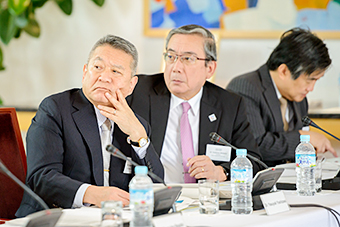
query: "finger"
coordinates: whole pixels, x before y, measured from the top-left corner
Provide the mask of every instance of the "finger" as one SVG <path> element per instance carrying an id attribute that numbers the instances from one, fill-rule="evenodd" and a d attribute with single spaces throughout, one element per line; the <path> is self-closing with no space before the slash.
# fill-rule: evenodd
<path id="1" fill-rule="evenodd" d="M 212 173 L 211 172 L 215 166 L 214 164 L 209 157 L 205 156 L 205 159 L 203 160 L 198 161 L 193 164 L 189 169 L 189 171 L 190 173 L 194 171 L 194 169 L 198 169 L 197 170 L 195 173 L 208 172 Z"/>
<path id="2" fill-rule="evenodd" d="M 204 169 L 204 171 L 197 169 L 199 171 L 192 175 L 194 176 L 191 176 L 197 178 L 195 179 L 205 178 L 209 179 L 213 178 L 213 172 L 209 170 L 211 169 Z"/>
<path id="3" fill-rule="evenodd" d="M 201 175 L 199 176 L 203 175 L 208 172 L 207 168 L 204 167 L 206 166 L 201 166 L 194 168 L 190 171 L 189 169 L 189 172 L 191 177 L 196 177 L 197 179 L 197 175 Z"/>
<path id="4" fill-rule="evenodd" d="M 195 162 L 190 166 L 189 171 L 190 172 L 194 171 L 196 169 L 202 170 L 200 169 L 205 168 L 206 164 L 206 163 L 201 161 L 199 162 Z"/>
<path id="5" fill-rule="evenodd" d="M 109 114 L 113 114 L 115 109 L 114 107 L 110 107 L 101 105 L 98 105 L 97 108 L 101 111 L 105 112 Z"/>
<path id="6" fill-rule="evenodd" d="M 325 144 L 322 144 L 322 145 L 320 149 L 321 153 L 325 153 L 326 152 L 326 148 Z"/>
<path id="7" fill-rule="evenodd" d="M 101 114 L 110 119 L 114 121 L 116 121 L 116 116 L 117 112 L 116 114 L 116 109 L 112 108 L 109 110 L 105 109 L 101 109 L 100 112 Z"/>
<path id="8" fill-rule="evenodd" d="M 209 157 L 205 156 L 204 157 L 203 159 L 201 158 L 193 163 L 190 168 L 194 168 L 198 167 L 209 168 L 215 166 L 214 164 Z"/>
<path id="9" fill-rule="evenodd" d="M 119 88 L 116 92 L 118 101 L 122 104 L 124 105 L 128 105 L 127 104 L 126 100 L 123 94 Z"/>
<path id="10" fill-rule="evenodd" d="M 120 197 L 125 198 L 129 200 L 130 195 L 129 194 L 129 193 L 123 190 L 119 189 L 120 190 L 118 194 Z"/>
<path id="11" fill-rule="evenodd" d="M 125 207 L 129 206 L 129 201 L 127 202 L 123 201 L 125 202 L 122 202 L 123 207 Z"/>
<path id="12" fill-rule="evenodd" d="M 130 197 L 129 193 L 123 190 L 119 189 L 118 189 L 116 193 L 117 193 L 117 195 L 118 199 L 122 201 L 124 204 L 124 202 L 127 203 L 130 201 Z"/>
<path id="13" fill-rule="evenodd" d="M 130 201 L 129 199 L 121 197 L 118 195 L 116 199 L 113 200 L 118 200 L 122 202 L 123 206 L 125 206 L 129 205 Z"/>
<path id="14" fill-rule="evenodd" d="M 332 146 L 328 146 L 327 150 L 331 152 L 332 153 L 334 157 L 338 157 L 337 153 L 333 147 Z"/>
<path id="15" fill-rule="evenodd" d="M 321 153 L 321 147 L 319 146 L 314 146 L 316 153 Z"/>
<path id="16" fill-rule="evenodd" d="M 119 194 L 118 196 L 123 203 L 129 203 L 130 199 L 129 200 L 129 196 Z"/>
<path id="17" fill-rule="evenodd" d="M 195 156 L 191 158 L 188 159 L 187 166 L 191 166 L 197 162 L 203 161 L 207 159 L 208 157 L 204 155 L 198 155 L 196 156 Z M 209 159 L 210 161 L 210 158 Z"/>
<path id="18" fill-rule="evenodd" d="M 193 176 L 194 177 L 197 179 L 206 178 L 208 178 L 206 175 L 206 173 L 199 173 Z"/>
<path id="19" fill-rule="evenodd" d="M 108 92 L 107 93 L 106 91 L 105 96 L 110 102 L 115 109 L 119 108 L 119 103 L 118 98 L 116 93 L 115 96 Z"/>

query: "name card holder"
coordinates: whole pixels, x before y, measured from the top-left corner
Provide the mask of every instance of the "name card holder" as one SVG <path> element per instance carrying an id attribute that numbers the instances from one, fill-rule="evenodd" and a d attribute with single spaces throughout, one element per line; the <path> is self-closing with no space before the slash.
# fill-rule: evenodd
<path id="1" fill-rule="evenodd" d="M 273 215 L 278 213 L 285 212 L 290 210 L 290 208 L 286 201 L 286 199 L 283 192 L 281 191 L 277 192 L 274 192 L 261 195 L 260 196 L 262 203 L 266 211 L 267 215 Z"/>

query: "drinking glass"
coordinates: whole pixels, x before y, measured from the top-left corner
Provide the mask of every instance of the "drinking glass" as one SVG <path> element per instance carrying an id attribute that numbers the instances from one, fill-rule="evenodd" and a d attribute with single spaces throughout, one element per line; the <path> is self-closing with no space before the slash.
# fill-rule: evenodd
<path id="1" fill-rule="evenodd" d="M 205 180 L 200 180 L 198 181 L 199 195 L 199 212 L 203 214 L 214 214 L 218 213 L 219 209 L 219 181 L 214 180 L 210 180 L 204 179 Z"/>
<path id="2" fill-rule="evenodd" d="M 110 200 L 112 201 L 103 201 L 101 204 L 101 210 L 102 216 L 101 227 L 123 227 L 122 214 L 122 202 L 120 201 L 116 201 Z"/>

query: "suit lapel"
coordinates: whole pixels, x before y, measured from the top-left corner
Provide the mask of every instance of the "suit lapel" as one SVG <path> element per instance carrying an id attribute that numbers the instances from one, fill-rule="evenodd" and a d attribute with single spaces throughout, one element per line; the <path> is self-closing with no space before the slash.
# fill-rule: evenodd
<path id="1" fill-rule="evenodd" d="M 149 100 L 150 106 L 150 123 L 152 130 L 151 140 L 158 155 L 161 156 L 161 151 L 164 139 L 167 123 L 169 113 L 170 103 L 170 93 L 167 89 L 165 85 L 159 84 L 154 88 L 155 94 L 149 96 L 150 102 Z"/>
<path id="2" fill-rule="evenodd" d="M 80 89 L 79 92 L 76 96 L 73 105 L 76 110 L 72 115 L 75 122 L 89 149 L 91 157 L 92 163 L 92 170 L 96 184 L 100 186 L 103 185 L 103 163 L 102 156 L 97 154 L 101 151 L 101 145 L 99 132 L 98 125 L 93 105 L 88 101 Z"/>
<path id="3" fill-rule="evenodd" d="M 280 131 L 280 129 L 283 130 L 283 122 L 281 116 L 280 101 L 278 100 L 276 92 L 270 75 L 268 69 L 266 65 L 265 65 L 261 67 L 260 67 L 259 71 L 264 91 L 263 90 L 264 97 L 271 112 L 272 118 L 273 120 L 274 118 L 274 122 L 276 129 Z"/>
<path id="4" fill-rule="evenodd" d="M 110 165 L 110 173 L 109 178 L 110 186 L 115 186 L 125 190 L 128 190 L 127 186 L 129 182 L 129 178 L 127 174 L 124 173 L 125 163 L 125 161 L 119 158 L 112 155 L 111 154 Z M 127 135 L 121 131 L 117 124 L 114 124 L 113 139 L 112 144 L 126 156 L 132 158 L 131 155 L 130 150 L 126 146 L 131 147 L 126 142 Z M 131 171 L 133 172 L 133 167 L 131 167 Z M 124 146 L 125 143 L 125 147 Z"/>
<path id="5" fill-rule="evenodd" d="M 208 89 L 206 85 L 204 85 L 203 90 L 200 107 L 200 113 L 199 136 L 199 147 L 198 154 L 201 155 L 205 155 L 206 145 L 207 144 L 211 143 L 211 141 L 209 135 L 212 132 L 217 132 L 218 130 L 218 126 L 220 125 L 220 121 L 222 112 L 220 108 L 218 108 L 217 101 L 219 99 L 210 93 L 209 93 Z M 215 115 L 216 120 L 210 120 L 209 117 L 210 116 L 214 118 L 213 115 Z"/>

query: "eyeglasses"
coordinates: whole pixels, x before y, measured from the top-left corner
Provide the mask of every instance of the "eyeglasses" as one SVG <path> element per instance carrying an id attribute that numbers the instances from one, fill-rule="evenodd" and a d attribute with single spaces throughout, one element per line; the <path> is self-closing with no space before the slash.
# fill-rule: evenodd
<path id="1" fill-rule="evenodd" d="M 166 52 L 166 53 L 163 54 L 164 56 L 165 61 L 170 64 L 175 63 L 177 61 L 178 57 L 182 63 L 187 65 L 191 65 L 195 64 L 197 60 L 211 61 L 209 60 L 211 59 L 199 58 L 192 54 L 187 54 L 179 55 Z"/>

